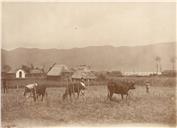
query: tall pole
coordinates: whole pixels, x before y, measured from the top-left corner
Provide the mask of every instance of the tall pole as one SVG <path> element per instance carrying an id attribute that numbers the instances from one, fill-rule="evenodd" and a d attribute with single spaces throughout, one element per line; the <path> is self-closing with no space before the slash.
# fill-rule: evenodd
<path id="1" fill-rule="evenodd" d="M 158 63 L 156 63 L 156 74 L 158 74 Z"/>

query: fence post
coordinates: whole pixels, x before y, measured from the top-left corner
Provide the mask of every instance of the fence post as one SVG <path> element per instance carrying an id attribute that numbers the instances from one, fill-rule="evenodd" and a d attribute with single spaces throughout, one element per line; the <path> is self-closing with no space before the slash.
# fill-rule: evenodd
<path id="1" fill-rule="evenodd" d="M 19 94 L 18 91 L 18 87 L 19 89 L 18 85 L 18 83 L 16 87 L 17 99 L 17 103 L 19 103 L 19 101 L 18 94 Z"/>

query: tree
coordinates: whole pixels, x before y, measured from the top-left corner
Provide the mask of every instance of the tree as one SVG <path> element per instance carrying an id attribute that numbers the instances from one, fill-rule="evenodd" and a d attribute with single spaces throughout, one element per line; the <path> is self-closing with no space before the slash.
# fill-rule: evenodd
<path id="1" fill-rule="evenodd" d="M 22 69 L 28 73 L 30 72 L 30 67 L 26 66 L 27 65 L 22 65 Z"/>
<path id="2" fill-rule="evenodd" d="M 30 64 L 30 69 L 34 69 L 34 65 L 32 64 Z"/>
<path id="3" fill-rule="evenodd" d="M 12 68 L 8 65 L 4 65 L 2 68 L 2 71 L 6 73 L 10 71 L 11 69 Z"/>
<path id="4" fill-rule="evenodd" d="M 158 56 L 155 57 L 156 65 L 156 70 L 158 75 L 159 69 L 159 67 L 161 72 L 161 58 Z"/>
<path id="5" fill-rule="evenodd" d="M 102 81 L 105 80 L 106 80 L 106 75 L 105 75 L 101 73 L 101 75 L 100 73 L 97 77 L 97 79 Z"/>
<path id="6" fill-rule="evenodd" d="M 170 60 L 171 64 L 172 62 L 172 68 L 174 72 L 175 70 L 176 58 L 175 57 L 171 57 Z"/>

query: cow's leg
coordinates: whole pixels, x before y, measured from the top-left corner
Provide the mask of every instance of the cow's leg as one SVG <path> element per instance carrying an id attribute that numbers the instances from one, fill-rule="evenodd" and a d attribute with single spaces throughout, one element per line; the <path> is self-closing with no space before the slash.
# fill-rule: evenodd
<path id="1" fill-rule="evenodd" d="M 79 99 L 80 92 L 81 91 L 77 90 L 77 99 Z"/>
<path id="2" fill-rule="evenodd" d="M 75 89 L 73 84 L 72 86 L 72 90 L 74 98 L 75 98 Z"/>
<path id="3" fill-rule="evenodd" d="M 126 97 L 126 101 L 128 97 L 129 96 L 127 92 Z"/>
<path id="4" fill-rule="evenodd" d="M 69 91 L 70 100 L 72 101 L 72 93 L 73 92 Z"/>
<path id="5" fill-rule="evenodd" d="M 42 94 L 41 102 L 42 101 L 43 101 L 44 94 Z"/>
<path id="6" fill-rule="evenodd" d="M 110 97 L 109 95 L 110 100 L 112 100 L 113 92 L 110 92 Z"/>
<path id="7" fill-rule="evenodd" d="M 123 101 L 123 94 L 121 94 L 121 97 Z"/>
<path id="8" fill-rule="evenodd" d="M 36 100 L 38 100 L 38 96 L 40 95 L 36 94 Z"/>
<path id="9" fill-rule="evenodd" d="M 6 92 L 6 87 L 3 87 L 4 91 L 5 94 Z"/>
<path id="10" fill-rule="evenodd" d="M 79 86 L 77 86 L 77 98 L 79 98 L 79 95 L 80 91 Z"/>
<path id="11" fill-rule="evenodd" d="M 43 92 L 42 97 L 42 102 L 44 99 L 45 95 L 47 95 L 47 93 L 45 92 Z"/>
<path id="12" fill-rule="evenodd" d="M 108 91 L 107 98 L 108 100 L 110 97 L 110 91 Z"/>
<path id="13" fill-rule="evenodd" d="M 7 93 L 7 87 L 5 87 L 5 93 Z"/>
<path id="14" fill-rule="evenodd" d="M 46 100 L 48 100 L 47 97 L 48 99 L 48 95 L 46 91 L 45 92 L 44 96 L 46 97 Z"/>
<path id="15" fill-rule="evenodd" d="M 66 89 L 65 92 L 62 97 L 63 97 L 63 100 L 65 100 L 65 99 L 68 95 L 68 89 Z"/>
<path id="16" fill-rule="evenodd" d="M 26 96 L 26 93 L 27 89 L 25 87 L 24 96 Z"/>
<path id="17" fill-rule="evenodd" d="M 146 92 L 149 93 L 149 89 L 148 87 Z"/>
<path id="18" fill-rule="evenodd" d="M 67 93 L 65 92 L 62 97 L 63 99 L 64 101 L 67 95 Z"/>
<path id="19" fill-rule="evenodd" d="M 34 89 L 33 92 L 32 90 L 34 102 L 36 102 L 36 97 Z"/>

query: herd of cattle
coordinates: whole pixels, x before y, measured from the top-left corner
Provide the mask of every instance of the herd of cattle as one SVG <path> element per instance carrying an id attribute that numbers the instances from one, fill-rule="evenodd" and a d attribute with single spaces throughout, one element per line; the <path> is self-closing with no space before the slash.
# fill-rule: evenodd
<path id="1" fill-rule="evenodd" d="M 116 94 L 120 94 L 123 100 L 123 96 L 126 95 L 126 99 L 127 98 L 129 90 L 131 89 L 135 89 L 135 82 L 121 81 L 117 82 L 117 81 L 110 80 L 107 84 L 108 95 L 107 93 L 107 95 L 108 99 L 112 100 L 112 97 L 114 93 Z M 46 86 L 45 85 L 41 85 L 36 82 L 32 84 L 30 84 L 25 86 L 24 95 L 24 96 L 28 97 L 30 96 L 26 96 L 27 93 L 30 94 L 31 97 L 33 97 L 34 101 L 38 100 L 38 97 L 41 96 L 41 101 L 43 101 L 44 96 L 47 96 Z M 77 98 L 79 98 L 80 94 L 84 95 L 85 89 L 87 89 L 86 84 L 82 81 L 80 82 L 71 82 L 67 85 L 64 93 L 62 97 L 63 100 L 65 100 L 69 95 L 70 99 L 71 99 L 74 94 L 75 97 L 75 93 L 77 94 Z"/>

